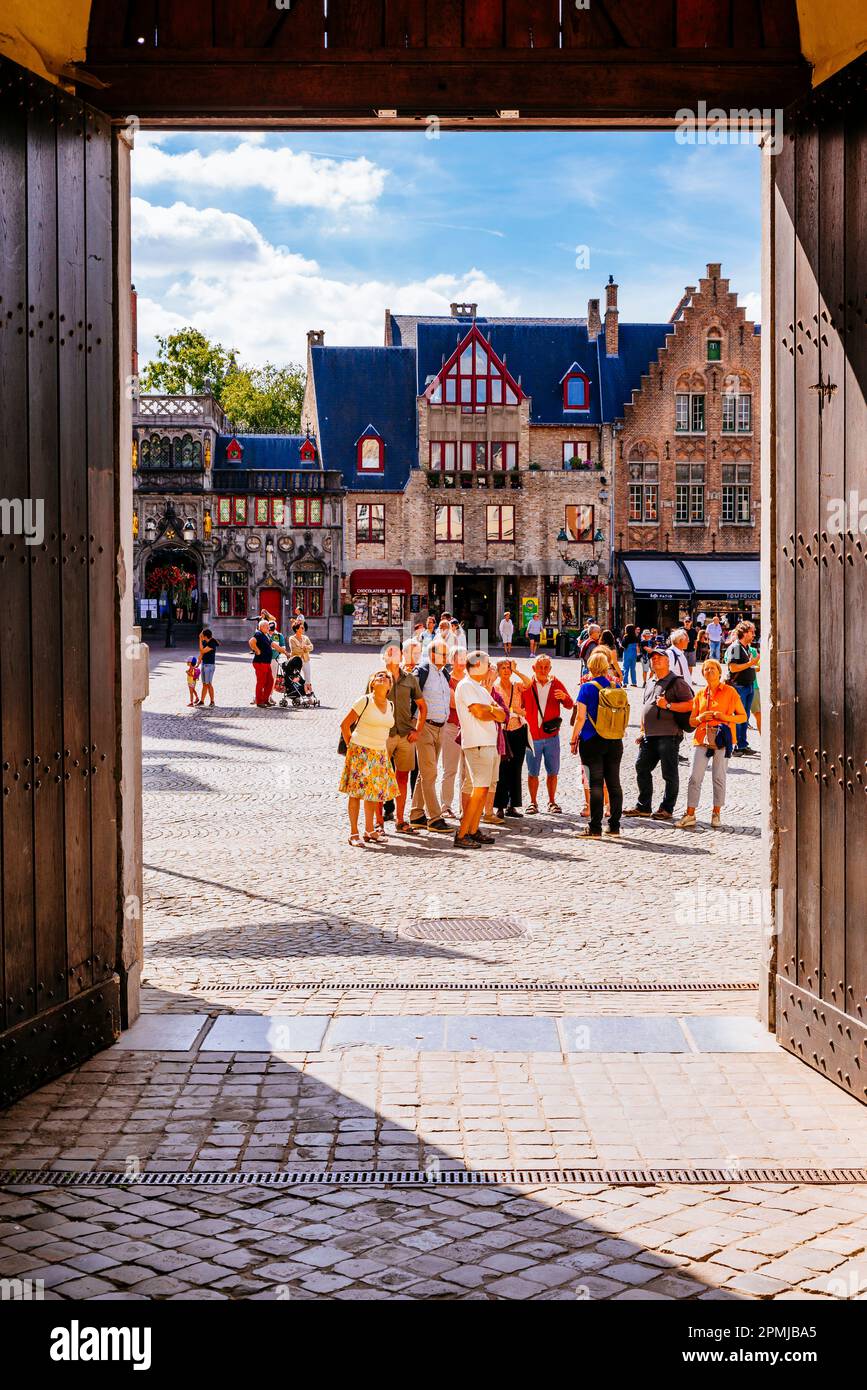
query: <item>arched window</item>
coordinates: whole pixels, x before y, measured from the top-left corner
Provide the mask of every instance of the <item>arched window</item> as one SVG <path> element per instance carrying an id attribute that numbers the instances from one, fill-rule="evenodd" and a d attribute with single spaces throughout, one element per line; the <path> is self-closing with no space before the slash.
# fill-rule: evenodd
<path id="1" fill-rule="evenodd" d="M 187 470 L 201 466 L 202 454 L 201 442 L 192 438 L 189 433 L 181 437 L 176 437 L 173 442 L 174 460 L 174 467 Z"/>
<path id="2" fill-rule="evenodd" d="M 167 436 L 160 436 L 154 432 L 150 438 L 149 459 L 149 468 L 154 469 L 171 469 L 171 439 Z"/>
<path id="3" fill-rule="evenodd" d="M 293 574 L 293 613 L 299 606 L 305 617 L 318 617 L 324 614 L 325 570 L 318 566 L 296 568 Z"/>
<path id="4" fill-rule="evenodd" d="M 719 329 L 713 328 L 708 331 L 706 346 L 706 360 L 709 362 L 716 362 L 721 361 L 722 355 L 722 336 Z"/>
<path id="5" fill-rule="evenodd" d="M 221 617 L 246 617 L 248 612 L 248 573 L 238 568 L 217 570 L 217 614 Z"/>

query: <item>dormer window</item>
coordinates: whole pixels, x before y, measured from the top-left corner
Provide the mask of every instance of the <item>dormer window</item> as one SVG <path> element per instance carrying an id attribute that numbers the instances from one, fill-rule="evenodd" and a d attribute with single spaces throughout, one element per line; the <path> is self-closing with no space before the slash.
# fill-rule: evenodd
<path id="1" fill-rule="evenodd" d="M 563 410 L 568 411 L 577 411 L 590 410 L 590 379 L 577 363 L 573 363 L 561 380 L 563 392 Z"/>
<path id="2" fill-rule="evenodd" d="M 240 462 L 243 454 L 243 448 L 237 439 L 233 438 L 226 447 L 226 459 L 230 462 Z"/>
<path id="3" fill-rule="evenodd" d="M 311 439 L 306 439 L 300 449 L 300 458 L 302 462 L 314 462 L 316 459 L 316 448 Z"/>
<path id="4" fill-rule="evenodd" d="M 466 336 L 443 366 L 439 374 L 428 383 L 425 390 L 432 405 L 460 406 L 461 413 L 483 413 L 491 406 L 518 406 L 523 394 L 519 384 L 507 370 L 504 361 L 499 358 L 477 328 L 473 328 Z"/>
<path id="5" fill-rule="evenodd" d="M 357 468 L 359 472 L 368 473 L 384 473 L 384 442 L 376 429 L 371 424 L 357 441 Z"/>

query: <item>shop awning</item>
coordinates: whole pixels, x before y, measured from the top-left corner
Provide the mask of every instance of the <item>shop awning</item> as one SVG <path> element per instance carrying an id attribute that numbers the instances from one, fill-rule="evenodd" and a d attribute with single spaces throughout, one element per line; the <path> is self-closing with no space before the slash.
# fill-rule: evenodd
<path id="1" fill-rule="evenodd" d="M 623 559 L 623 564 L 627 571 L 636 596 L 654 599 L 668 599 L 690 595 L 692 591 L 689 580 L 677 560 L 663 558 L 633 559 Z"/>
<path id="2" fill-rule="evenodd" d="M 688 575 L 696 596 L 735 599 L 758 599 L 760 595 L 760 562 L 758 558 L 731 559 L 700 559 L 684 558 L 681 562 Z"/>
<path id="3" fill-rule="evenodd" d="M 385 570 L 360 569 L 352 572 L 350 576 L 350 594 L 357 595 L 391 593 L 412 594 L 412 577 L 409 572 L 401 569 Z"/>

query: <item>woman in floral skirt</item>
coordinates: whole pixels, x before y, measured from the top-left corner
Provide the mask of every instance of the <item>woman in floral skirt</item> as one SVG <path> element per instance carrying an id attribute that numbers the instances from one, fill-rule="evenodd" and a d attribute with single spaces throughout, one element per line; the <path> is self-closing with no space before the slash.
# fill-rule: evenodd
<path id="1" fill-rule="evenodd" d="M 375 672 L 369 683 L 368 693 L 355 702 L 341 724 L 341 733 L 348 749 L 338 790 L 347 794 L 350 829 L 349 844 L 360 847 L 362 839 L 358 831 L 359 806 L 364 803 L 365 827 L 363 841 L 376 844 L 383 840 L 382 803 L 397 796 L 397 782 L 387 751 L 387 740 L 394 721 L 393 705 L 388 698 L 392 681 L 386 670 Z"/>

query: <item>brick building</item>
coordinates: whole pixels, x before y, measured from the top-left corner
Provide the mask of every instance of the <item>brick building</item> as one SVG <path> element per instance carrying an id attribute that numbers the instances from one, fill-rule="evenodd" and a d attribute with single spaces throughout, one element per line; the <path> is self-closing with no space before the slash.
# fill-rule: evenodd
<path id="1" fill-rule="evenodd" d="M 617 425 L 615 484 L 616 575 L 621 618 L 662 627 L 673 623 L 682 609 L 694 612 L 716 608 L 736 612 L 758 612 L 760 509 L 759 483 L 760 343 L 758 327 L 748 320 L 717 263 L 710 263 L 698 287 L 688 286 L 672 317 L 668 330 Z"/>
<path id="2" fill-rule="evenodd" d="M 448 318 L 386 314 L 384 347 L 326 347 L 322 331 L 308 333 L 308 375 L 304 411 L 321 446 L 324 467 L 342 472 L 347 490 L 344 518 L 345 596 L 355 604 L 354 640 L 380 642 L 386 632 L 429 612 L 451 611 L 470 628 L 494 632 L 505 609 L 522 628 L 533 611 L 561 626 L 595 617 L 605 624 L 637 615 L 647 621 L 676 620 L 680 601 L 756 593 L 757 530 L 758 338 L 714 264 L 698 289 L 688 288 L 668 323 L 620 323 L 617 285 L 608 280 L 604 319 L 597 300 L 590 300 L 586 318 L 485 318 L 474 304 L 453 304 Z M 679 562 L 679 555 L 710 557 L 691 574 Z"/>

